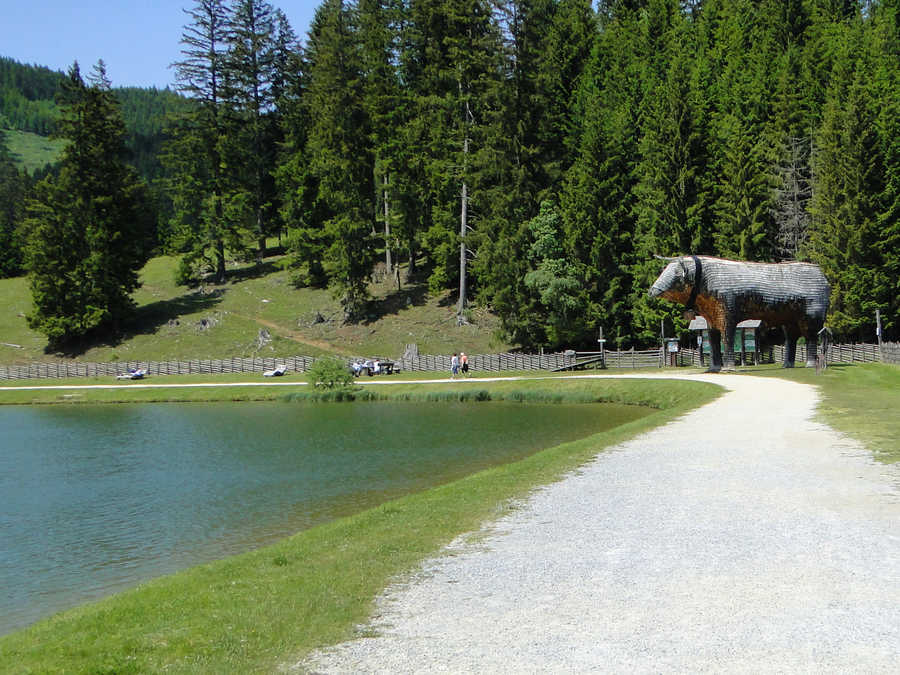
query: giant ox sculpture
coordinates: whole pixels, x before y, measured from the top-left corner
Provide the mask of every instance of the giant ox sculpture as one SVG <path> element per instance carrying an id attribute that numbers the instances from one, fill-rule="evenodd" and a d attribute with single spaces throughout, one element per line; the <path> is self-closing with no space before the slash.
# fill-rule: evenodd
<path id="1" fill-rule="evenodd" d="M 736 326 L 743 319 L 759 319 L 771 326 L 782 326 L 785 334 L 784 367 L 794 367 L 797 339 L 804 335 L 807 342 L 807 366 L 815 366 L 818 333 L 823 327 L 829 304 L 830 287 L 819 267 L 813 264 L 792 262 L 775 264 L 734 261 L 704 256 L 684 256 L 672 259 L 650 288 L 649 295 L 680 303 L 706 319 L 710 327 L 711 353 L 711 371 L 720 371 L 723 367 L 720 339 L 723 333 L 725 338 L 724 369 L 734 369 L 734 337 Z"/>

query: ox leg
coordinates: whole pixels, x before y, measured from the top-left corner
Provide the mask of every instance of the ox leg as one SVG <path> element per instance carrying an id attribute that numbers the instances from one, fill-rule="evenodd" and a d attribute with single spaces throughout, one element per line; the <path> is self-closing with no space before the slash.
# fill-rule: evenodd
<path id="1" fill-rule="evenodd" d="M 784 357 L 783 368 L 793 368 L 794 366 L 796 354 L 796 346 L 798 337 L 796 333 L 785 327 L 784 330 L 785 340 Z"/>
<path id="2" fill-rule="evenodd" d="M 722 368 L 721 335 L 719 330 L 710 328 L 709 332 L 710 350 L 710 361 L 709 372 L 720 372 Z"/>
<path id="3" fill-rule="evenodd" d="M 807 349 L 806 358 L 806 367 L 811 368 L 815 368 L 817 365 L 818 339 L 818 332 L 822 328 L 814 323 L 807 328 L 806 345 Z"/>
<path id="4" fill-rule="evenodd" d="M 723 366 L 725 370 L 735 370 L 734 340 L 736 328 L 736 322 L 729 320 L 726 321 L 725 330 L 724 361 Z"/>

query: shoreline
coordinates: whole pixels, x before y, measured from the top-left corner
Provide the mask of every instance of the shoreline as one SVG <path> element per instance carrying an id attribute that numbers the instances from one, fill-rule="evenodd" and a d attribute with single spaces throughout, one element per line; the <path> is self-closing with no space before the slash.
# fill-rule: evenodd
<path id="1" fill-rule="evenodd" d="M 200 381 L 104 383 L 71 384 L 67 383 L 8 385 L 0 386 L 0 405 L 44 405 L 67 404 L 169 402 L 210 402 L 256 400 L 275 400 L 292 397 L 327 400 L 348 400 L 348 397 L 330 398 L 332 394 L 340 394 L 341 390 L 319 390 L 311 388 L 307 381 L 293 380 L 265 381 L 249 380 L 211 381 L 206 377 Z M 621 381 L 633 378 L 667 381 L 688 375 L 688 373 L 665 374 L 655 372 L 651 374 L 583 374 L 547 375 L 517 374 L 463 378 L 379 379 L 354 380 L 349 399 L 357 397 L 362 401 L 375 390 L 392 391 L 385 398 L 396 396 L 395 389 L 420 392 L 455 391 L 464 397 L 475 387 L 482 385 L 490 387 L 507 384 L 531 387 L 543 382 L 549 387 L 566 386 L 593 381 Z"/>
<path id="2" fill-rule="evenodd" d="M 100 665 L 149 671 L 194 672 L 198 670 L 270 670 L 323 644 L 333 644 L 351 636 L 353 627 L 368 616 L 376 595 L 399 575 L 403 575 L 461 533 L 476 530 L 539 485 L 550 483 L 619 440 L 666 422 L 716 396 L 721 389 L 691 382 L 609 383 L 587 384 L 590 389 L 627 393 L 634 402 L 659 408 L 637 421 L 576 441 L 538 452 L 522 460 L 491 469 L 305 531 L 269 546 L 151 581 L 131 590 L 54 616 L 0 638 L 0 649 L 26 673 L 66 666 L 76 670 L 99 669 Z M 528 383 L 513 380 L 505 389 L 529 387 Z M 241 643 L 240 657 L 229 646 L 237 640 Z M 565 383 L 547 382 L 547 386 L 568 388 Z M 502 381 L 490 387 L 504 388 Z"/>
<path id="3" fill-rule="evenodd" d="M 175 388 L 249 387 L 268 387 L 309 386 L 308 382 L 288 381 L 276 381 L 272 382 L 226 382 L 216 383 L 212 382 L 196 383 L 156 383 L 136 382 L 132 384 L 55 385 L 0 386 L 0 391 L 82 389 L 88 390 L 93 389 L 123 390 L 130 389 Z M 430 384 L 509 381 L 560 379 L 567 379 L 556 377 L 542 377 L 528 378 L 520 376 L 512 376 L 506 377 L 500 376 L 491 378 L 443 379 L 374 381 L 357 382 L 359 386 Z M 568 376 L 575 379 L 580 376 Z"/>

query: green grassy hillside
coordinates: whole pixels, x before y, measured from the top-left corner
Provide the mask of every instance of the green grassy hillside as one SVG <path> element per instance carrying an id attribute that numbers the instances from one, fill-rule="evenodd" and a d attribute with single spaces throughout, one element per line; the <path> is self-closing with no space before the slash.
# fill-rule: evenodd
<path id="1" fill-rule="evenodd" d="M 421 353 L 448 353 L 461 350 L 476 354 L 505 350 L 508 345 L 491 340 L 498 323 L 490 313 L 476 308 L 471 312 L 471 325 L 456 326 L 454 302 L 446 294 L 439 297 L 428 296 L 424 283 L 409 284 L 398 291 L 393 283 L 372 284 L 367 317 L 361 323 L 344 325 L 339 304 L 326 289 L 295 289 L 275 258 L 268 259 L 262 267 L 229 267 L 229 280 L 223 285 L 203 284 L 194 290 L 174 285 L 175 258 L 163 257 L 152 259 L 141 272 L 142 287 L 134 294 L 139 313 L 122 340 L 95 345 L 77 356 L 84 361 L 137 360 L 168 360 L 246 356 L 276 356 L 336 354 L 347 356 L 378 356 L 392 358 L 401 356 L 407 343 L 416 343 Z M 47 340 L 26 326 L 25 316 L 32 307 L 26 278 L 0 279 L 0 363 L 25 363 L 53 358 L 43 352 Z"/>
<path id="2" fill-rule="evenodd" d="M 8 147 L 14 158 L 21 168 L 25 169 L 30 173 L 37 169 L 56 162 L 66 142 L 59 139 L 53 139 L 33 133 L 4 129 L 3 133 L 5 134 Z"/>

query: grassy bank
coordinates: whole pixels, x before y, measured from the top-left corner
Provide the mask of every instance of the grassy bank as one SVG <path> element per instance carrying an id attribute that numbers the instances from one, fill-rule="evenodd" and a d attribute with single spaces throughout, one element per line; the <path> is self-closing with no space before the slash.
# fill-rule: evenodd
<path id="1" fill-rule="evenodd" d="M 298 401 L 334 400 L 330 395 L 322 396 L 309 390 L 304 373 L 290 373 L 284 377 L 269 379 L 250 373 L 213 375 L 206 374 L 150 377 L 139 381 L 117 381 L 110 377 L 93 377 L 0 381 L 0 404 L 54 404 L 152 402 L 201 402 L 291 399 Z M 355 380 L 352 396 L 341 396 L 343 400 L 385 398 L 421 399 L 439 391 L 459 391 L 464 400 L 470 400 L 472 389 L 481 386 L 476 377 L 450 382 L 448 374 L 431 372 L 403 373 Z M 553 382 L 565 382 L 569 375 L 544 371 L 507 372 L 485 374 L 507 380 L 496 385 L 498 392 L 513 388 L 517 378 L 545 380 L 549 383 L 542 389 L 552 392 L 557 386 Z M 651 372 L 634 371 L 651 377 L 660 372 L 655 369 Z M 403 385 L 402 381 L 411 381 L 415 384 Z M 571 384 L 559 386 L 576 387 Z M 439 380 L 432 384 L 428 380 Z"/>
<path id="2" fill-rule="evenodd" d="M 269 672 L 302 659 L 311 649 L 346 639 L 371 612 L 375 595 L 393 579 L 410 571 L 461 533 L 476 531 L 482 523 L 502 514 L 534 487 L 552 481 L 593 457 L 601 449 L 669 420 L 717 396 L 717 387 L 692 382 L 543 380 L 417 386 L 416 391 L 486 391 L 489 396 L 539 400 L 614 400 L 652 406 L 658 410 L 643 419 L 592 437 L 539 452 L 523 460 L 476 474 L 455 482 L 383 504 L 377 508 L 300 533 L 272 546 L 153 581 L 126 593 L 58 615 L 19 632 L 0 638 L 0 671 L 17 673 L 84 672 Z M 402 384 L 390 390 L 403 396 Z"/>
<path id="3" fill-rule="evenodd" d="M 290 389 L 304 389 L 307 385 L 303 374 L 293 374 L 273 380 L 255 374 L 237 373 L 225 375 L 190 375 L 151 377 L 137 381 L 117 381 L 110 377 L 87 377 L 59 379 L 0 381 L 0 405 L 19 404 L 127 403 L 156 402 L 210 402 L 256 400 L 262 401 L 281 399 Z"/>
<path id="4" fill-rule="evenodd" d="M 819 414 L 824 422 L 858 440 L 871 450 L 876 458 L 888 462 L 900 462 L 900 366 L 878 363 L 866 364 L 832 364 L 819 376 L 814 369 L 801 368 L 789 369 L 772 368 L 760 370 L 747 370 L 751 374 L 783 377 L 791 380 L 816 385 L 822 393 L 822 401 L 819 407 Z"/>

